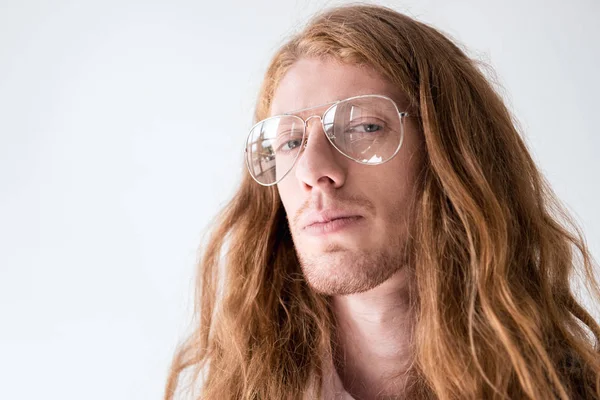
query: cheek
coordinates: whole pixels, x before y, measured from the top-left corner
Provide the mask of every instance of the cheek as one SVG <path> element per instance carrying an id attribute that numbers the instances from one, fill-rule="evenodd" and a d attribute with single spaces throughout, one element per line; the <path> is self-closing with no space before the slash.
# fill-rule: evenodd
<path id="1" fill-rule="evenodd" d="M 376 178 L 372 178 L 371 188 L 372 198 L 377 204 L 378 207 L 386 217 L 397 219 L 400 213 L 403 218 L 410 212 L 410 205 L 414 199 L 415 193 L 417 172 L 419 167 L 418 162 L 418 157 L 411 158 L 405 156 L 405 154 L 399 154 L 392 160 L 388 163 L 380 166 L 381 169 L 375 173 Z"/>
<path id="2" fill-rule="evenodd" d="M 299 202 L 301 201 L 301 197 L 296 186 L 291 178 L 292 177 L 288 177 L 278 184 L 277 185 L 278 192 L 286 213 L 289 217 L 293 217 L 296 211 L 299 207 Z"/>

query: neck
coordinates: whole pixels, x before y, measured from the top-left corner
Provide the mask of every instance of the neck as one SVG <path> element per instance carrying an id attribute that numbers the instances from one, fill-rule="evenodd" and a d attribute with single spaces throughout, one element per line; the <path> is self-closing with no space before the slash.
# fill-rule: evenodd
<path id="1" fill-rule="evenodd" d="M 411 363 L 411 333 L 413 325 L 413 314 L 411 313 L 407 269 L 403 267 L 381 285 L 366 292 L 343 296 L 333 296 L 331 305 L 337 321 L 335 359 L 336 368 L 346 391 L 357 399 L 374 399 L 380 397 L 399 395 L 403 393 Z"/>

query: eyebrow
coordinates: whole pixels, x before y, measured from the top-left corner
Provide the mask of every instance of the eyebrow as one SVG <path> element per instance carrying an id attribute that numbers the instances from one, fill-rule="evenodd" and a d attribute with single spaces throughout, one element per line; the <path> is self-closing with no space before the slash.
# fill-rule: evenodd
<path id="1" fill-rule="evenodd" d="M 299 109 L 277 114 L 275 115 L 292 115 L 300 113 L 306 111 L 314 109 L 323 107 L 328 105 L 330 106 L 347 99 L 340 99 L 334 101 L 317 105 Z M 348 98 L 351 98 L 356 96 L 352 96 Z"/>
<path id="2" fill-rule="evenodd" d="M 314 109 L 320 108 L 326 106 L 331 106 L 342 101 L 350 99 L 357 97 L 373 95 L 379 95 L 387 97 L 395 103 L 398 108 L 400 99 L 390 92 L 385 91 L 382 93 L 370 93 L 355 95 L 325 103 L 313 106 L 303 108 L 285 112 L 275 113 L 270 116 L 296 115 L 300 113 Z"/>

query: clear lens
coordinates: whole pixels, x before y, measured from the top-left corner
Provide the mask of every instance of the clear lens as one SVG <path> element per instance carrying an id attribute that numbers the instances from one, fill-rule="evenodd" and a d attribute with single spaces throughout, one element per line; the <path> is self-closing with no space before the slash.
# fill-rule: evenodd
<path id="1" fill-rule="evenodd" d="M 328 110 L 323 120 L 326 133 L 336 148 L 351 159 L 364 164 L 379 164 L 387 161 L 393 157 L 399 149 L 403 136 L 402 122 L 395 104 L 387 98 L 374 96 L 367 96 L 343 101 Z"/>
<path id="2" fill-rule="evenodd" d="M 386 97 L 370 95 L 357 97 L 339 102 L 328 109 L 322 117 L 323 127 L 327 136 L 336 149 L 346 156 L 360 163 L 374 165 L 383 163 L 391 159 L 399 151 L 403 138 L 403 123 L 395 103 Z M 304 143 L 304 120 L 294 115 L 270 117 L 255 125 L 250 132 L 246 146 L 246 162 L 249 170 L 256 181 L 264 185 L 271 185 L 282 179 L 292 168 Z"/>
<path id="3" fill-rule="evenodd" d="M 300 151 L 302 145 L 304 132 L 304 121 L 297 116 L 281 116 L 266 119 L 253 127 L 248 138 L 246 150 L 246 159 L 249 170 L 253 177 L 260 183 L 266 185 L 272 184 L 283 178 L 291 169 Z"/>

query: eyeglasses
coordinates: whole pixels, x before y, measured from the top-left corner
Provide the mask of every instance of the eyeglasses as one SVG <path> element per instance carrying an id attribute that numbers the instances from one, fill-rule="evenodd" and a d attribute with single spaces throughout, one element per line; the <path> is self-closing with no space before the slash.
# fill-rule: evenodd
<path id="1" fill-rule="evenodd" d="M 379 165 L 391 160 L 398 152 L 402 145 L 404 133 L 404 120 L 408 113 L 399 111 L 395 102 L 388 97 L 381 95 L 362 95 L 334 102 L 294 111 L 295 114 L 330 105 L 321 116 L 313 115 L 305 119 L 290 113 L 270 117 L 255 124 L 251 129 L 246 140 L 245 155 L 247 168 L 255 181 L 264 186 L 274 185 L 281 181 L 292 169 L 298 159 L 302 149 L 307 146 L 306 127 L 310 118 L 319 118 L 324 132 L 331 145 L 342 154 L 352 160 L 365 165 Z"/>

